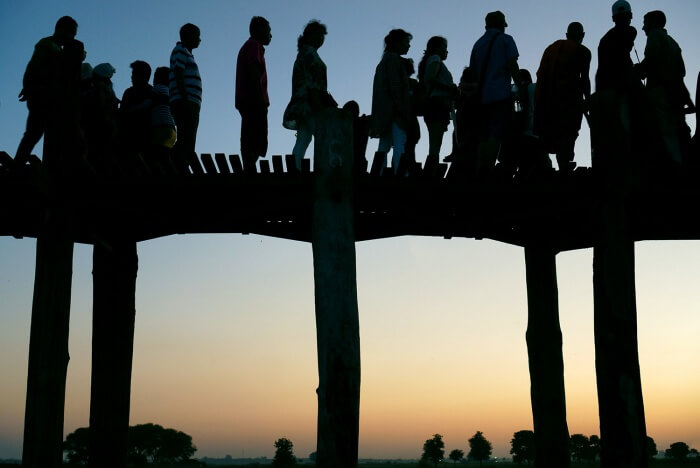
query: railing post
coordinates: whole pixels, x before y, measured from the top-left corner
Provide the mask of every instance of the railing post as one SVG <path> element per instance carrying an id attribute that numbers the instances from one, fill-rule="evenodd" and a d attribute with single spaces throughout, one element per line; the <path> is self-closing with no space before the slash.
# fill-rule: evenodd
<path id="1" fill-rule="evenodd" d="M 138 262 L 136 242 L 121 239 L 108 244 L 95 243 L 93 255 L 93 318 L 90 417 L 90 444 L 89 463 L 92 468 L 124 468 L 126 464 L 130 403 L 130 398 L 135 312 L 135 292 Z"/>
<path id="2" fill-rule="evenodd" d="M 536 451 L 535 464 L 536 468 L 570 468 L 569 437 L 566 415 L 563 356 L 562 351 L 562 335 L 560 330 L 556 265 L 556 252 L 550 248 L 532 245 L 525 247 L 526 272 L 528 307 L 528 326 L 526 335 L 531 383 L 531 399 Z"/>
<path id="3" fill-rule="evenodd" d="M 631 139 L 629 104 L 625 98 L 611 92 L 596 97 L 593 111 L 592 140 L 594 147 L 594 173 L 599 183 L 599 216 L 593 254 L 594 310 L 595 354 L 601 438 L 601 467 L 644 468 L 648 466 L 646 451 L 646 431 L 638 352 L 636 311 L 634 242 L 631 231 L 628 206 L 632 176 Z"/>
<path id="4" fill-rule="evenodd" d="M 360 361 L 359 325 L 357 297 L 352 185 L 353 166 L 352 125 L 350 115 L 336 109 L 327 109 L 317 117 L 314 147 L 314 196 L 312 220 L 312 238 L 319 379 L 318 394 L 317 464 L 319 468 L 348 468 L 357 466 L 359 429 Z"/>

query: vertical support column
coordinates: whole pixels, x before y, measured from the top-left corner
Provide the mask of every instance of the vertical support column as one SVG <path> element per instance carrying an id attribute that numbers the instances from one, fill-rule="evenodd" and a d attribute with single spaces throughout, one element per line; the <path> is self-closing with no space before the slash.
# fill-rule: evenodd
<path id="1" fill-rule="evenodd" d="M 30 336 L 23 448 L 23 466 L 29 468 L 52 468 L 61 466 L 63 458 L 62 444 L 63 440 L 65 395 L 67 368 L 69 358 L 68 345 L 72 276 L 73 244 L 64 212 L 56 208 L 47 212 L 48 222 L 37 240 L 36 265 Z"/>
<path id="2" fill-rule="evenodd" d="M 609 201 L 602 207 L 602 231 L 594 250 L 593 266 L 594 296 L 594 320 L 597 382 L 601 435 L 601 467 L 639 468 L 648 466 L 645 447 L 646 431 L 638 352 L 636 313 L 634 243 L 630 236 L 627 215 L 621 202 Z"/>
<path id="3" fill-rule="evenodd" d="M 126 464 L 129 419 L 135 312 L 135 293 L 138 262 L 136 242 L 125 240 L 118 240 L 108 244 L 96 244 L 93 253 L 93 310 L 92 365 L 90 412 L 90 445 L 89 462 L 91 467 L 108 468 L 124 468 Z"/>
<path id="4" fill-rule="evenodd" d="M 540 468 L 570 468 L 569 443 L 569 435 L 566 416 L 562 338 L 559 319 L 557 277 L 556 272 L 556 252 L 550 248 L 539 246 L 526 246 L 525 253 L 528 307 L 528 326 L 526 335 L 531 383 L 531 396 L 536 452 L 535 467 Z"/>
<path id="5" fill-rule="evenodd" d="M 598 225 L 593 254 L 594 310 L 594 323 L 597 383 L 601 438 L 601 467 L 606 468 L 644 468 L 648 466 L 646 451 L 646 431 L 638 352 L 636 312 L 634 246 L 628 210 L 629 188 L 633 182 L 634 164 L 631 153 L 632 130 L 630 123 L 634 124 L 634 117 L 629 110 L 629 97 L 610 92 L 594 96 L 592 114 L 592 142 L 594 146 L 594 170 L 599 183 Z"/>
<path id="6" fill-rule="evenodd" d="M 317 462 L 318 468 L 353 468 L 357 466 L 359 428 L 360 360 L 359 326 L 356 281 L 355 244 L 353 213 L 352 182 L 353 165 L 352 130 L 350 115 L 336 109 L 327 109 L 317 116 L 315 137 L 314 167 L 315 195 L 312 218 L 312 245 L 313 251 L 319 380 L 318 395 Z"/>

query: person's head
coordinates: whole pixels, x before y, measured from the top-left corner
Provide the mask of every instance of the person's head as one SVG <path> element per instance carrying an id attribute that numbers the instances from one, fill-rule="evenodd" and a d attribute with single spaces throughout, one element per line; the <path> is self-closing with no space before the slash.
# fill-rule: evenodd
<path id="1" fill-rule="evenodd" d="M 342 109 L 350 113 L 353 117 L 354 118 L 358 118 L 360 114 L 360 110 L 359 105 L 356 101 L 352 100 L 351 100 L 347 102 L 342 106 Z"/>
<path id="2" fill-rule="evenodd" d="M 169 86 L 169 79 L 170 67 L 157 67 L 154 73 L 153 81 L 154 85 L 162 85 Z"/>
<path id="3" fill-rule="evenodd" d="M 93 76 L 96 80 L 100 80 L 109 81 L 116 72 L 115 68 L 109 63 L 101 63 L 93 68 Z"/>
<path id="4" fill-rule="evenodd" d="M 55 26 L 54 37 L 56 41 L 59 45 L 64 45 L 69 41 L 74 39 L 77 33 L 78 25 L 76 21 L 72 17 L 68 16 L 62 16 L 57 22 Z"/>
<path id="5" fill-rule="evenodd" d="M 428 40 L 424 54 L 425 56 L 438 55 L 444 61 L 447 57 L 447 41 L 444 37 L 440 36 L 433 36 Z"/>
<path id="6" fill-rule="evenodd" d="M 327 27 L 318 20 L 311 20 L 305 27 L 302 34 L 298 39 L 298 49 L 305 45 L 311 46 L 316 49 L 320 48 L 323 44 L 325 40 L 325 36 L 327 33 Z"/>
<path id="7" fill-rule="evenodd" d="M 643 29 L 647 35 L 651 32 L 658 29 L 663 29 L 666 24 L 666 17 L 663 11 L 659 10 L 651 11 L 644 15 L 643 22 Z"/>
<path id="8" fill-rule="evenodd" d="M 527 85 L 531 84 L 533 82 L 531 74 L 528 69 L 521 68 L 520 70 L 519 68 L 518 76 L 522 84 Z"/>
<path id="9" fill-rule="evenodd" d="M 503 31 L 508 26 L 506 22 L 505 16 L 502 12 L 497 10 L 497 11 L 490 12 L 486 15 L 485 20 L 485 28 L 488 29 L 494 28 Z"/>
<path id="10" fill-rule="evenodd" d="M 151 67 L 146 61 L 137 60 L 129 64 L 132 70 L 131 77 L 132 84 L 135 86 L 148 84 L 151 74 Z"/>
<path id="11" fill-rule="evenodd" d="M 385 51 L 397 53 L 400 55 L 407 53 L 410 47 L 410 41 L 413 39 L 411 34 L 402 29 L 392 29 L 384 39 L 385 47 Z"/>
<path id="12" fill-rule="evenodd" d="M 612 16 L 613 22 L 617 25 L 623 26 L 627 26 L 631 24 L 632 16 L 633 18 L 631 7 L 627 0 L 617 0 L 612 6 Z"/>
<path id="13" fill-rule="evenodd" d="M 581 44 L 585 35 L 584 29 L 582 24 L 578 22 L 573 22 L 568 25 L 566 34 L 566 38 L 577 43 Z"/>
<path id="14" fill-rule="evenodd" d="M 182 45 L 186 48 L 190 50 L 197 48 L 201 42 L 201 33 L 199 27 L 191 23 L 187 23 L 180 28 L 180 38 Z"/>
<path id="15" fill-rule="evenodd" d="M 250 36 L 264 45 L 269 45 L 272 37 L 270 24 L 266 18 L 259 16 L 254 16 L 250 22 L 249 28 Z"/>

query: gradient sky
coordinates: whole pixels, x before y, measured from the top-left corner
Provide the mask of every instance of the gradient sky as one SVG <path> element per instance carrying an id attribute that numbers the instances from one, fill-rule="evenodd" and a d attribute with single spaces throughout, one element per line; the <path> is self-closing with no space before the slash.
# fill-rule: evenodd
<path id="1" fill-rule="evenodd" d="M 317 377 L 311 244 L 257 236 L 226 235 L 169 236 L 139 244 L 139 271 L 132 387 L 131 424 L 154 422 L 188 432 L 199 449 L 196 456 L 273 456 L 276 438 L 290 437 L 299 456 L 307 456 L 315 447 Z M 587 32 L 584 42 L 593 52 L 591 78 L 596 70 L 596 44 L 610 26 L 610 1 L 536 0 L 434 0 L 293 1 L 211 0 L 202 1 L 0 0 L 0 149 L 13 154 L 24 129 L 27 107 L 17 101 L 22 75 L 35 43 L 52 32 L 57 17 L 74 16 L 91 65 L 109 61 L 118 70 L 113 80 L 119 97 L 129 85 L 129 63 L 139 58 L 155 66 L 166 65 L 182 24 L 192 21 L 202 29 L 202 44 L 194 53 L 203 78 L 204 95 L 197 151 L 239 153 L 240 119 L 233 106 L 235 58 L 254 14 L 269 18 L 274 36 L 266 52 L 270 91 L 270 154 L 291 153 L 294 133 L 281 127 L 281 115 L 289 99 L 296 38 L 309 18 L 319 18 L 330 31 L 320 54 L 328 66 L 329 89 L 339 103 L 355 98 L 364 112 L 369 112 L 373 71 L 382 54 L 382 39 L 389 29 L 401 26 L 415 36 L 408 55 L 418 62 L 429 36 L 441 34 L 449 40 L 448 68 L 458 77 L 475 40 L 482 34 L 485 12 L 501 8 L 519 49 L 521 66 L 535 72 L 544 47 L 562 37 L 569 21 L 582 21 Z M 424 441 L 436 432 L 443 434 L 448 449 L 468 449 L 467 439 L 480 429 L 494 443 L 494 456 L 507 456 L 513 431 L 532 428 L 525 333 L 527 313 L 524 256 L 521 248 L 485 240 L 404 237 L 357 243 L 358 292 L 361 332 L 362 374 L 360 457 L 418 458 Z M 700 246 L 699 242 L 641 242 L 636 245 L 640 357 L 648 431 L 662 451 L 678 439 L 700 449 Z M 21 457 L 35 246 L 33 239 L 0 238 L 0 458 Z M 591 250 L 562 253 L 558 257 L 560 308 L 564 346 L 568 418 L 570 433 L 598 434 L 594 362 Z M 75 245 L 65 432 L 89 424 L 91 313 L 91 246 Z M 693 0 L 663 1 L 669 32 L 682 47 L 688 72 L 686 83 L 693 93 L 700 59 L 699 1 Z M 640 20 L 645 12 L 660 7 L 657 0 L 632 1 L 638 34 L 636 49 L 642 56 L 645 42 Z M 586 126 L 576 148 L 579 165 L 591 163 Z M 427 143 L 420 142 L 417 154 L 427 154 Z"/>

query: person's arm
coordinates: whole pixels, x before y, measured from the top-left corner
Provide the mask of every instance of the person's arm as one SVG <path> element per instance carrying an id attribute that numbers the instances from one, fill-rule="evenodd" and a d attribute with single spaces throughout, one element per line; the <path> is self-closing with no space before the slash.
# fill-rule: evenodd
<path id="1" fill-rule="evenodd" d="M 247 79 L 256 104 L 266 108 L 267 104 L 262 87 L 262 65 L 257 62 L 250 62 L 247 68 Z"/>
<path id="2" fill-rule="evenodd" d="M 591 93 L 591 85 L 589 76 L 590 72 L 591 52 L 586 48 L 584 51 L 584 55 L 582 63 L 581 72 L 581 76 L 582 90 L 584 97 L 585 101 L 589 100 Z"/>
<path id="3" fill-rule="evenodd" d="M 184 74 L 185 72 L 184 68 L 175 68 L 174 75 L 177 87 L 179 91 L 182 96 L 182 98 L 186 100 L 188 95 L 187 90 L 185 84 Z"/>

